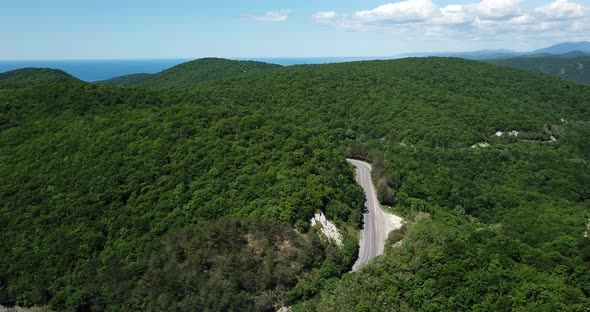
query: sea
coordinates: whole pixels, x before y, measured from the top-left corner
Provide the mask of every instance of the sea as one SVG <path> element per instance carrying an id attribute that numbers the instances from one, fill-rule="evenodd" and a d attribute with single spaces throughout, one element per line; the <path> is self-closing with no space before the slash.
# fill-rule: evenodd
<path id="1" fill-rule="evenodd" d="M 94 82 L 113 78 L 131 74 L 144 73 L 154 74 L 162 71 L 179 64 L 192 60 L 193 59 L 141 59 L 139 60 L 29 60 L 0 60 L 0 73 L 17 69 L 26 68 L 45 68 L 60 69 L 81 80 L 89 82 Z M 376 60 L 391 59 L 394 57 L 309 57 L 307 58 L 235 58 L 235 60 L 250 60 L 278 64 L 286 66 L 309 64 L 321 64 L 345 62 L 369 60 Z"/>

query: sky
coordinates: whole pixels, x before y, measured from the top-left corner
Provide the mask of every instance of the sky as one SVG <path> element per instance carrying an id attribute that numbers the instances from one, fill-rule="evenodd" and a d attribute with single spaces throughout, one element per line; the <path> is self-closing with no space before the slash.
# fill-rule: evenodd
<path id="1" fill-rule="evenodd" d="M 170 0 L 0 0 L 0 60 L 105 59 L 129 59 L 217 57 L 238 58 L 392 56 L 410 52 L 465 51 L 484 49 L 509 49 L 523 51 L 536 49 L 560 42 L 590 40 L 590 0 L 411 0 L 403 1 L 371 0 Z"/>

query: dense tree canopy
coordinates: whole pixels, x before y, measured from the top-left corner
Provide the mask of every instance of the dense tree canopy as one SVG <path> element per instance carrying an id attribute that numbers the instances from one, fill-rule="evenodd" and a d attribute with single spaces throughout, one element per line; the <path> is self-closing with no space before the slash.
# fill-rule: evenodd
<path id="1" fill-rule="evenodd" d="M 62 83 L 19 89 L 0 89 L 0 240 L 0 298 L 16 299 L 20 304 L 49 303 L 58 310 L 157 310 L 165 306 L 175 310 L 236 310 L 235 302 L 263 312 L 287 303 L 297 310 L 365 311 L 400 310 L 562 310 L 581 311 L 590 304 L 590 242 L 584 235 L 590 213 L 590 88 L 551 77 L 478 62 L 444 58 L 417 58 L 403 60 L 296 66 L 210 81 L 167 80 L 161 87 L 177 86 L 175 92 L 138 88 L 133 89 Z M 345 274 L 354 260 L 363 197 L 344 156 L 371 160 L 381 201 L 411 221 L 403 231 L 394 233 L 383 257 L 354 274 Z M 339 249 L 322 241 L 309 226 L 309 218 L 322 209 L 345 233 L 345 246 Z M 237 263 L 246 265 L 247 272 L 236 271 Z M 190 77 L 193 73 L 188 69 L 176 77 Z"/>
<path id="2" fill-rule="evenodd" d="M 161 89 L 166 88 L 172 88 L 177 89 L 191 87 L 201 82 L 217 80 L 231 77 L 242 76 L 264 71 L 281 68 L 280 65 L 251 61 L 238 61 L 215 58 L 204 58 L 175 66 L 169 69 L 153 75 L 141 74 L 129 75 L 99 82 L 98 84 L 123 86 L 146 87 Z"/>
<path id="3" fill-rule="evenodd" d="M 362 193 L 355 184 L 353 173 L 334 143 L 319 129 L 308 128 L 293 116 L 226 103 L 218 103 L 190 95 L 181 96 L 89 86 L 52 85 L 14 91 L 6 90 L 0 93 L 3 115 L 0 191 L 2 198 L 0 232 L 1 245 L 0 277 L 7 282 L 10 293 L 22 304 L 45 303 L 48 299 L 59 309 L 84 307 L 92 294 L 83 285 L 102 282 L 86 279 L 101 273 L 113 265 L 132 266 L 141 259 L 147 246 L 166 233 L 191 225 L 200 225 L 227 215 L 278 220 L 307 232 L 313 213 L 334 206 L 339 208 L 329 215 L 355 228 L 361 217 Z M 100 289 L 108 293 L 110 284 Z"/>

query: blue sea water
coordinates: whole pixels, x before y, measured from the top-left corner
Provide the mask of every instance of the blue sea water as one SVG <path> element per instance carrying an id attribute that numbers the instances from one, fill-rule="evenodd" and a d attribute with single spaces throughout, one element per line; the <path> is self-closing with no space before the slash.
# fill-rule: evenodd
<path id="1" fill-rule="evenodd" d="M 130 74 L 143 73 L 147 73 L 154 74 L 179 64 L 191 60 L 189 59 L 162 59 L 148 60 L 49 60 L 48 61 L 38 60 L 27 61 L 23 60 L 14 61 L 6 60 L 0 60 L 0 73 L 21 68 L 50 68 L 62 70 L 79 79 L 89 82 L 93 82 L 112 78 Z M 241 60 L 251 60 L 278 64 L 286 66 L 305 64 L 319 64 L 343 62 L 380 59 L 389 59 L 380 57 L 317 57 L 315 58 L 258 58 L 238 59 Z"/>
<path id="2" fill-rule="evenodd" d="M 55 60 L 45 61 L 41 60 L 25 61 L 4 61 L 0 60 L 0 73 L 16 69 L 33 67 L 36 68 L 49 68 L 62 70 L 84 81 L 91 82 L 103 80 L 130 74 L 141 73 L 156 73 L 186 61 L 182 59 L 163 59 L 161 60 Z"/>

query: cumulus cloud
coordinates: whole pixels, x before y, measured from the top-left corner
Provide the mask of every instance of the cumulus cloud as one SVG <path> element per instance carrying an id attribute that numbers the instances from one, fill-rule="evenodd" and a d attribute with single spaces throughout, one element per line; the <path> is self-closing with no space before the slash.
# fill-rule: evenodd
<path id="1" fill-rule="evenodd" d="M 468 5 L 467 8 L 471 16 L 474 16 L 482 20 L 505 20 L 522 15 L 523 11 L 520 6 L 524 0 L 484 0 L 479 3 Z"/>
<path id="2" fill-rule="evenodd" d="M 329 12 L 319 12 L 315 13 L 312 17 L 312 19 L 318 23 L 330 23 L 338 17 L 337 13 L 332 11 L 327 11 Z"/>
<path id="3" fill-rule="evenodd" d="M 534 11 L 544 18 L 550 20 L 560 20 L 577 19 L 588 15 L 588 9 L 581 5 L 576 3 L 570 2 L 567 0 L 557 0 L 553 2 L 538 8 Z"/>
<path id="4" fill-rule="evenodd" d="M 257 15 L 243 14 L 242 16 L 253 20 L 267 22 L 284 22 L 288 20 L 290 13 L 291 15 L 291 10 L 285 9 L 281 10 L 271 11 L 265 13 L 261 15 Z"/>
<path id="5" fill-rule="evenodd" d="M 470 21 L 470 17 L 462 5 L 448 5 L 440 10 L 440 16 L 432 19 L 431 23 L 438 24 L 446 24 L 450 25 L 457 24 L 463 24 Z"/>
<path id="6" fill-rule="evenodd" d="M 399 24 L 417 22 L 423 22 L 440 15 L 440 11 L 436 5 L 429 0 L 409 0 L 401 2 L 385 4 L 372 10 L 362 11 L 357 12 L 351 17 L 357 20 L 367 23 L 386 23 Z"/>
<path id="7" fill-rule="evenodd" d="M 545 5 L 534 8 L 526 8 L 524 0 L 482 0 L 478 2 L 463 4 L 451 4 L 444 7 L 439 7 L 430 0 L 408 0 L 381 5 L 372 9 L 353 12 L 318 12 L 312 16 L 313 20 L 318 23 L 344 29 L 363 31 L 378 29 L 384 29 L 399 32 L 413 32 L 417 34 L 442 34 L 448 36 L 460 34 L 467 35 L 481 33 L 537 33 L 553 31 L 556 36 L 561 32 L 582 32 L 590 30 L 590 9 L 584 5 L 568 0 L 553 0 Z"/>

